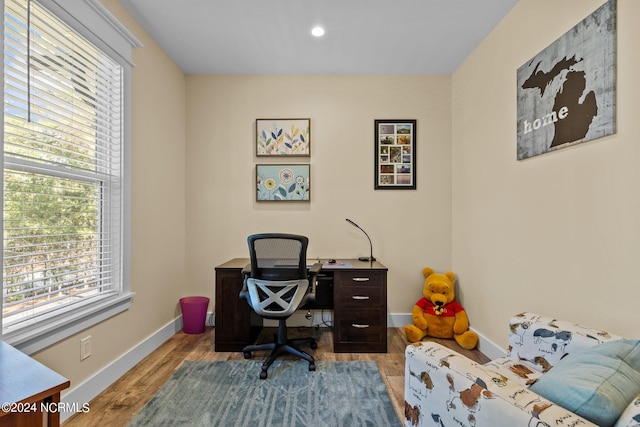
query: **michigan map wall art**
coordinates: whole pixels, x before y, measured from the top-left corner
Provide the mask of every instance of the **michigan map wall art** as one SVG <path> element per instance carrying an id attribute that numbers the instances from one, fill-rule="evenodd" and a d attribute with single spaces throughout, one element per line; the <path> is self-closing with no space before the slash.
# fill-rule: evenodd
<path id="1" fill-rule="evenodd" d="M 615 133 L 616 81 L 616 0 L 610 0 L 517 70 L 517 159 L 520 160 Z"/>

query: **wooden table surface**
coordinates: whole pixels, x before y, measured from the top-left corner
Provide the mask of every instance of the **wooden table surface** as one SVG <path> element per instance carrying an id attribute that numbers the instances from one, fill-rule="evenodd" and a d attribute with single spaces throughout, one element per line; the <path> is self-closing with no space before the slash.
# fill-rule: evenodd
<path id="1" fill-rule="evenodd" d="M 32 416 L 36 412 L 42 413 L 42 407 L 41 402 L 48 403 L 58 403 L 60 398 L 60 392 L 70 386 L 70 381 L 37 361 L 4 342 L 0 340 L 0 402 L 3 406 L 0 412 L 0 418 L 5 417 L 16 420 L 17 425 L 23 425 L 17 418 L 38 418 Z M 49 413 L 50 420 L 59 420 L 59 414 L 56 410 L 55 414 Z M 0 424 L 9 424 L 6 418 Z"/>

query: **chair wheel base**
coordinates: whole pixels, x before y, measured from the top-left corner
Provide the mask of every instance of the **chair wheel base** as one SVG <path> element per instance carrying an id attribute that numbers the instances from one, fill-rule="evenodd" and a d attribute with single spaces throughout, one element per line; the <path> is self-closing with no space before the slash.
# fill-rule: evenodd
<path id="1" fill-rule="evenodd" d="M 316 370 L 316 366 L 315 363 L 310 363 L 309 366 L 309 371 L 314 371 Z"/>
<path id="2" fill-rule="evenodd" d="M 268 375 L 266 370 L 262 371 L 261 371 L 260 375 L 260 379 L 264 380 L 265 378 L 266 380 Z"/>
<path id="3" fill-rule="evenodd" d="M 243 352 L 243 355 L 245 359 L 250 359 L 252 357 L 252 353 L 248 351 L 244 351 L 246 352 Z"/>
<path id="4" fill-rule="evenodd" d="M 310 344 L 310 348 L 314 350 L 317 349 L 318 346 L 316 342 L 314 341 L 313 340 Z"/>

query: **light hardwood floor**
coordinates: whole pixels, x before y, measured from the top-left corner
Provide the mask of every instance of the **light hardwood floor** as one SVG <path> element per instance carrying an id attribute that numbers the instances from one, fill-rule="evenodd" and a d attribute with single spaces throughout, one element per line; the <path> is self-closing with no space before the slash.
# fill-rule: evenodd
<path id="1" fill-rule="evenodd" d="M 74 427 L 97 426 L 115 427 L 126 426 L 131 420 L 164 384 L 184 360 L 205 361 L 244 360 L 241 352 L 215 352 L 213 348 L 214 328 L 208 326 L 204 334 L 190 335 L 180 331 L 90 402 L 90 412 L 75 414 L 63 423 L 63 427 Z M 332 335 L 328 328 L 315 329 L 311 332 L 305 328 L 306 335 L 312 333 L 318 342 L 318 349 L 311 351 L 316 361 L 330 361 L 371 360 L 376 361 L 382 377 L 386 384 L 395 408 L 401 420 L 404 415 L 404 350 L 408 343 L 402 328 L 388 328 L 388 353 L 381 354 L 369 353 L 333 353 Z M 482 363 L 488 361 L 487 357 L 477 350 L 467 351 L 458 346 L 455 341 L 432 339 Z M 264 357 L 265 352 L 258 352 L 252 358 L 259 360 Z"/>

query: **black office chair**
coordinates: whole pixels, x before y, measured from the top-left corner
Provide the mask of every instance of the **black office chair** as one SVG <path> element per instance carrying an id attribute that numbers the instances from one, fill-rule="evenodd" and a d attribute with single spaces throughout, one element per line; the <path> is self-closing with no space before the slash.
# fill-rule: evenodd
<path id="1" fill-rule="evenodd" d="M 322 263 L 316 263 L 307 271 L 306 256 L 308 237 L 290 234 L 270 233 L 252 235 L 248 237 L 251 264 L 243 270 L 244 282 L 240 297 L 246 299 L 257 314 L 265 319 L 278 319 L 278 330 L 272 343 L 248 345 L 242 349 L 245 360 L 251 358 L 253 351 L 272 350 L 262 366 L 260 379 L 266 379 L 268 369 L 278 356 L 284 353 L 292 354 L 309 362 L 309 371 L 315 371 L 315 359 L 310 355 L 296 347 L 307 342 L 313 350 L 318 345 L 312 337 L 288 340 L 286 321 L 296 310 L 314 302 L 316 277 L 322 266 Z"/>

